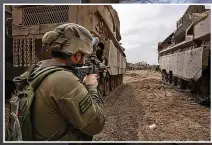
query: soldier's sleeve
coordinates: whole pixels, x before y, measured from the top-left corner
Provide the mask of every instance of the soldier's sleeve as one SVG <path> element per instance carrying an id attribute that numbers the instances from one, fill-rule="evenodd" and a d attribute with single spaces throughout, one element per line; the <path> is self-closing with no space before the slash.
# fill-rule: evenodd
<path id="1" fill-rule="evenodd" d="M 99 96 L 97 92 L 97 91 L 96 87 L 92 86 L 88 86 L 86 87 L 78 81 L 75 80 L 75 81 L 71 83 L 74 83 L 74 89 L 65 95 L 61 97 L 60 98 L 58 105 L 61 112 L 64 117 L 73 125 L 84 133 L 92 136 L 93 135 L 97 134 L 102 131 L 104 125 L 105 119 L 104 117 L 102 107 L 103 109 L 103 102 Z"/>

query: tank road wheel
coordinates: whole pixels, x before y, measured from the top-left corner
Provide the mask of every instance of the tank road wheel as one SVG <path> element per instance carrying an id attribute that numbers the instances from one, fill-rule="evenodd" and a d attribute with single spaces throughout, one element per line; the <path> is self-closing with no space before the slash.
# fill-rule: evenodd
<path id="1" fill-rule="evenodd" d="M 200 87 L 201 82 L 197 81 L 196 83 L 194 80 L 191 80 L 190 84 L 191 86 L 191 93 L 192 93 L 196 94 Z"/>
<path id="2" fill-rule="evenodd" d="M 180 79 L 180 88 L 182 89 L 186 89 L 186 81 L 182 79 Z"/>
<path id="3" fill-rule="evenodd" d="M 118 86 L 119 82 L 119 75 L 116 76 L 115 84 L 115 88 Z"/>
<path id="4" fill-rule="evenodd" d="M 171 74 L 167 74 L 167 81 L 170 85 L 171 83 L 170 82 L 172 81 L 170 75 Z"/>
<path id="5" fill-rule="evenodd" d="M 176 77 L 176 78 L 177 85 L 176 85 L 179 89 L 180 87 L 180 78 Z"/>
<path id="6" fill-rule="evenodd" d="M 110 79 L 110 90 L 113 91 L 113 76 L 111 76 Z"/>
<path id="7" fill-rule="evenodd" d="M 198 85 L 199 85 L 197 93 L 198 97 L 199 101 L 198 99 L 199 103 L 200 103 L 204 105 L 210 105 L 210 76 L 203 75 L 200 79 L 201 80 L 197 82 L 199 82 Z"/>
<path id="8" fill-rule="evenodd" d="M 115 88 L 116 76 L 113 76 L 112 83 L 113 81 L 112 85 L 113 91 Z"/>
<path id="9" fill-rule="evenodd" d="M 118 85 L 122 84 L 121 83 L 121 74 L 119 74 L 118 81 Z"/>
<path id="10" fill-rule="evenodd" d="M 177 84 L 178 88 L 183 89 L 187 88 L 186 87 L 186 81 L 180 78 L 177 78 Z"/>
<path id="11" fill-rule="evenodd" d="M 110 88 L 109 86 L 110 91 L 114 90 L 112 88 L 112 76 L 109 77 L 110 81 L 109 80 L 110 84 Z"/>
<path id="12" fill-rule="evenodd" d="M 116 85 L 116 80 L 117 76 L 113 76 L 113 91 L 115 89 Z"/>
<path id="13" fill-rule="evenodd" d="M 169 82 L 169 78 L 168 74 L 164 71 L 164 76 L 163 81 L 168 82 Z"/>
<path id="14" fill-rule="evenodd" d="M 162 72 L 162 80 L 166 82 L 168 82 L 168 75 L 164 69 Z"/>
<path id="15" fill-rule="evenodd" d="M 123 84 L 123 74 L 121 74 L 120 77 L 120 85 Z"/>
<path id="16" fill-rule="evenodd" d="M 98 90 L 102 97 L 103 97 L 103 88 L 104 90 L 103 85 L 99 84 L 98 84 L 97 90 Z"/>
<path id="17" fill-rule="evenodd" d="M 99 76 L 99 79 L 97 89 L 102 96 L 103 98 L 104 93 L 103 95 L 104 89 L 104 85 L 103 87 L 104 82 L 103 78 L 104 79 L 101 73 Z"/>
<path id="18" fill-rule="evenodd" d="M 120 75 L 119 73 L 118 78 L 117 82 L 118 82 L 117 86 L 121 85 L 120 84 Z"/>
<path id="19" fill-rule="evenodd" d="M 168 79 L 170 85 L 171 84 L 173 83 L 173 76 L 171 71 L 168 75 Z"/>
<path id="20" fill-rule="evenodd" d="M 191 92 L 193 92 L 194 89 L 192 81 L 186 81 L 186 89 L 190 91 Z"/>
<path id="21" fill-rule="evenodd" d="M 110 90 L 113 91 L 114 89 L 114 76 L 111 76 L 110 79 Z"/>
<path id="22" fill-rule="evenodd" d="M 174 76 L 173 78 L 173 82 L 174 86 L 177 86 L 177 77 Z"/>
<path id="23" fill-rule="evenodd" d="M 118 74 L 117 79 L 117 87 L 120 83 L 120 74 Z"/>
<path id="24" fill-rule="evenodd" d="M 114 90 L 118 85 L 119 81 L 119 75 L 116 75 L 115 78 L 115 83 L 114 81 L 115 85 L 115 86 Z"/>
<path id="25" fill-rule="evenodd" d="M 117 87 L 118 83 L 118 75 L 115 76 L 114 85 L 115 83 L 114 89 Z"/>
<path id="26" fill-rule="evenodd" d="M 115 77 L 114 75 L 114 90 L 117 86 L 118 81 L 117 83 L 118 78 L 117 80 L 118 76 L 117 74 Z"/>
<path id="27" fill-rule="evenodd" d="M 165 73 L 165 81 L 168 82 L 169 82 L 169 77 L 168 73 Z"/>
<path id="28" fill-rule="evenodd" d="M 105 79 L 104 88 L 104 95 L 107 96 L 109 94 L 110 90 L 110 79 L 109 74 L 107 74 Z"/>
<path id="29" fill-rule="evenodd" d="M 162 80 L 165 81 L 165 75 L 164 71 L 161 71 Z"/>

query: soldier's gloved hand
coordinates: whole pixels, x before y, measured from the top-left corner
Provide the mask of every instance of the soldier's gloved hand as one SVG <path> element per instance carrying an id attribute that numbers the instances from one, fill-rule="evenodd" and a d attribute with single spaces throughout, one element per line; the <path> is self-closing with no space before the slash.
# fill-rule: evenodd
<path id="1" fill-rule="evenodd" d="M 98 75 L 96 74 L 90 74 L 86 76 L 85 76 L 83 80 L 83 84 L 84 83 L 87 85 L 97 86 L 98 84 L 98 80 L 97 82 Z"/>

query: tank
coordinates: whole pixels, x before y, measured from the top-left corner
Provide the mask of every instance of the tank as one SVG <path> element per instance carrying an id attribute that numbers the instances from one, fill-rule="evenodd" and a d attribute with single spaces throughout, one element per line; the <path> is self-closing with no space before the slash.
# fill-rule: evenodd
<path id="1" fill-rule="evenodd" d="M 200 103 L 208 103 L 210 99 L 210 74 L 211 42 L 211 11 L 207 9 L 203 6 L 194 5 L 189 7 L 184 14 L 177 23 L 177 27 L 175 31 L 171 34 L 162 42 L 158 42 L 158 60 L 160 67 L 162 76 L 162 80 L 177 87 L 177 88 L 187 90 L 192 93 L 196 95 L 195 99 Z"/>
<path id="2" fill-rule="evenodd" d="M 54 29 L 61 24 L 66 23 L 76 23 L 81 25 L 88 29 L 94 37 L 98 37 L 100 41 L 98 46 L 99 48 L 96 54 L 97 57 L 101 62 L 110 67 L 107 71 L 106 75 L 100 74 L 98 89 L 105 97 L 107 95 L 123 82 L 123 75 L 126 71 L 126 56 L 124 52 L 124 48 L 118 43 L 121 39 L 120 30 L 120 23 L 118 15 L 116 11 L 109 5 L 102 5 L 98 6 L 94 5 L 90 6 L 66 5 L 49 5 L 43 6 L 41 5 L 37 6 L 33 5 L 27 6 L 28 5 L 21 6 L 17 6 L 12 6 L 12 31 L 13 45 L 7 48 L 6 51 L 11 56 L 9 59 L 12 63 L 12 68 L 20 71 L 13 72 L 15 71 L 10 72 L 11 78 L 12 78 L 24 72 L 30 65 L 35 64 L 39 61 L 44 59 L 41 54 L 42 50 L 42 38 L 45 33 Z"/>

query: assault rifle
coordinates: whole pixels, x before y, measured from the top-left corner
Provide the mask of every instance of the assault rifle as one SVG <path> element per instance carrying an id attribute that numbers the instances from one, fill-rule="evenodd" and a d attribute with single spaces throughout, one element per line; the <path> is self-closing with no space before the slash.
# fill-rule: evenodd
<path id="1" fill-rule="evenodd" d="M 80 80 L 84 80 L 83 79 L 86 75 L 93 74 L 98 74 L 98 76 L 101 72 L 105 78 L 107 71 L 107 69 L 111 67 L 107 66 L 105 66 L 97 57 L 96 52 L 98 45 L 99 41 L 98 38 L 94 37 L 93 40 L 93 50 L 92 54 L 90 54 L 88 58 L 85 62 L 84 66 L 75 68 L 76 74 L 78 74 L 80 79 Z"/>

